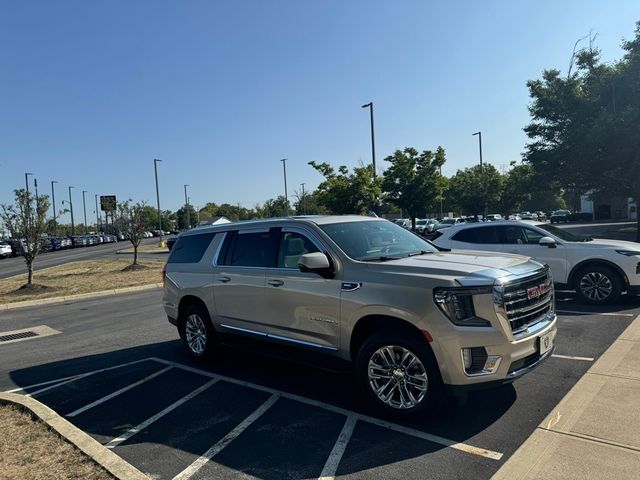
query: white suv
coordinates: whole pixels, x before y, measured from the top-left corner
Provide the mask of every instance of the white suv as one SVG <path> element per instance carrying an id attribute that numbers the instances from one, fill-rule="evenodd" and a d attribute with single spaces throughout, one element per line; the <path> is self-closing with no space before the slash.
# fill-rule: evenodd
<path id="1" fill-rule="evenodd" d="M 525 255 L 550 266 L 556 285 L 560 288 L 574 289 L 583 302 L 595 304 L 602 304 L 615 302 L 622 292 L 633 293 L 640 293 L 640 243 L 603 239 L 594 239 L 579 237 L 550 224 L 535 222 L 495 222 L 488 224 L 473 224 L 457 226 L 439 231 L 440 235 L 432 241 L 439 247 L 470 250 L 484 250 Z"/>

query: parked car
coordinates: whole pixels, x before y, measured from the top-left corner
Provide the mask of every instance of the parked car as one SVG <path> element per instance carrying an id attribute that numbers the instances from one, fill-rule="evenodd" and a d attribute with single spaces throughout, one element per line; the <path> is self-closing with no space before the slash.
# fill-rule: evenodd
<path id="1" fill-rule="evenodd" d="M 508 220 L 513 221 L 518 221 L 522 220 L 521 216 L 518 214 L 511 214 L 510 216 L 509 214 Z"/>
<path id="2" fill-rule="evenodd" d="M 431 225 L 438 223 L 435 219 L 418 219 L 420 220 L 416 220 L 416 233 L 423 234 L 423 235 L 428 232 L 428 226 Z"/>
<path id="3" fill-rule="evenodd" d="M 526 373 L 552 355 L 556 328 L 552 281 L 547 267 L 521 256 L 486 253 L 444 252 L 394 223 L 381 219 L 357 216 L 328 216 L 264 220 L 202 227 L 181 233 L 172 249 L 164 269 L 164 289 L 163 304 L 170 323 L 176 325 L 189 356 L 199 359 L 218 351 L 217 338 L 223 334 L 236 334 L 328 354 L 354 363 L 356 376 L 367 398 L 384 412 L 406 416 L 432 409 L 446 387 L 464 389 L 510 382 Z"/>
<path id="4" fill-rule="evenodd" d="M 448 228 L 454 225 L 462 224 L 466 223 L 464 219 L 459 217 L 454 217 L 456 218 L 445 218 L 438 223 L 434 228 L 434 232 L 437 231 Z"/>
<path id="5" fill-rule="evenodd" d="M 485 221 L 490 222 L 503 220 L 503 219 L 502 215 L 498 214 L 488 214 L 486 217 Z"/>
<path id="6" fill-rule="evenodd" d="M 536 212 L 535 212 L 538 218 L 538 221 L 543 222 L 545 222 L 547 219 L 546 213 L 542 211 L 538 211 Z"/>
<path id="7" fill-rule="evenodd" d="M 525 212 L 521 212 L 517 214 L 520 218 L 522 220 L 537 220 L 538 218 L 537 214 L 527 211 Z"/>
<path id="8" fill-rule="evenodd" d="M 550 266 L 554 280 L 559 288 L 575 290 L 579 298 L 586 303 L 603 304 L 615 302 L 622 292 L 640 293 L 640 243 L 579 237 L 564 230 L 546 223 L 532 222 L 507 222 L 459 226 L 443 231 L 440 236 L 432 240 L 439 247 L 468 250 L 483 250 L 506 253 L 514 253 L 531 257 L 540 262 Z"/>
<path id="9" fill-rule="evenodd" d="M 8 242 L 2 241 L 0 243 L 0 258 L 5 258 L 10 257 L 14 254 L 13 253 L 11 246 Z"/>
<path id="10" fill-rule="evenodd" d="M 172 237 L 172 238 L 167 239 L 166 244 L 169 251 L 171 251 L 171 250 L 175 243 L 177 239 L 176 237 Z"/>
<path id="11" fill-rule="evenodd" d="M 393 222 L 405 229 L 410 230 L 411 228 L 411 220 L 409 219 L 398 219 Z"/>
<path id="12" fill-rule="evenodd" d="M 558 210 L 551 213 L 550 220 L 551 224 L 556 223 L 562 223 L 560 222 L 568 223 L 569 219 L 570 219 L 571 213 L 569 210 Z"/>

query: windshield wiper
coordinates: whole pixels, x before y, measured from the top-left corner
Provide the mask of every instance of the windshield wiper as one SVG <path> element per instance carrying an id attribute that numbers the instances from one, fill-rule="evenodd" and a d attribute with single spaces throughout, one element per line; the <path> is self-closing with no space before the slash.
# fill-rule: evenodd
<path id="1" fill-rule="evenodd" d="M 429 254 L 434 252 L 431 252 L 422 250 L 420 251 L 412 252 L 407 255 L 407 257 L 409 257 L 423 255 Z"/>
<path id="2" fill-rule="evenodd" d="M 398 260 L 402 257 L 392 256 L 378 256 L 380 257 L 375 257 L 359 258 L 358 260 L 365 262 L 378 261 L 383 262 L 393 260 Z"/>

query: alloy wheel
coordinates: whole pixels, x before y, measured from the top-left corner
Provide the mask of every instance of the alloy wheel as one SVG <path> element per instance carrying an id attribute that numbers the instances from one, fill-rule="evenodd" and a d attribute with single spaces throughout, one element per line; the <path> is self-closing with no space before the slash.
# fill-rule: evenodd
<path id="1" fill-rule="evenodd" d="M 204 322 L 200 316 L 196 314 L 191 314 L 187 319 L 185 325 L 185 337 L 189 348 L 193 354 L 199 356 L 203 354 L 205 350 L 207 341 L 207 331 Z"/>
<path id="2" fill-rule="evenodd" d="M 368 378 L 370 387 L 381 402 L 395 409 L 404 410 L 415 407 L 423 401 L 428 387 L 428 380 L 426 370 L 423 364 L 417 356 L 409 350 L 403 347 L 395 345 L 388 345 L 380 348 L 373 353 L 368 364 Z"/>
<path id="3" fill-rule="evenodd" d="M 579 287 L 582 294 L 590 300 L 600 302 L 606 300 L 611 294 L 613 290 L 613 286 L 611 281 L 607 276 L 600 272 L 589 272 L 581 278 Z"/>

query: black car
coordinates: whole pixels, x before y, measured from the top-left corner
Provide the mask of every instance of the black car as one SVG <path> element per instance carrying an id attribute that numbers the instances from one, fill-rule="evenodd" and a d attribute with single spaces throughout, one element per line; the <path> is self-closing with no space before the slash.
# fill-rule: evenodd
<path id="1" fill-rule="evenodd" d="M 567 210 L 558 210 L 553 212 L 552 213 L 550 219 L 551 224 L 552 223 L 559 223 L 561 222 L 568 223 L 569 220 L 571 215 L 571 212 Z"/>

